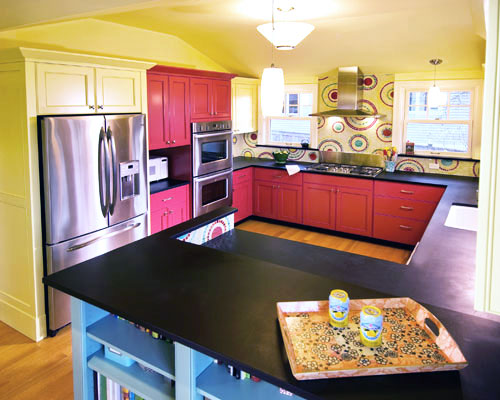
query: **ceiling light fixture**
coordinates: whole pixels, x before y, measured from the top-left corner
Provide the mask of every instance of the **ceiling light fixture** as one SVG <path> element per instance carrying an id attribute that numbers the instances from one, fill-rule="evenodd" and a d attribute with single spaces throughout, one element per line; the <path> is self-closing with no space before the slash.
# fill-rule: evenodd
<path id="1" fill-rule="evenodd" d="M 272 116 L 281 115 L 283 111 L 283 107 L 285 91 L 284 84 L 284 78 L 283 69 L 274 67 L 274 47 L 272 44 L 271 49 L 271 67 L 264 69 L 261 82 L 261 108 L 263 116 Z M 274 0 L 272 2 L 272 7 L 271 38 L 273 38 L 275 33 L 274 24 Z"/>
<path id="2" fill-rule="evenodd" d="M 443 93 L 441 93 L 439 88 L 436 84 L 436 67 L 442 63 L 442 59 L 432 59 L 428 62 L 433 65 L 434 65 L 434 82 L 433 86 L 429 89 L 428 94 L 428 105 L 430 108 L 434 108 L 439 106 L 443 104 Z"/>
<path id="3" fill-rule="evenodd" d="M 270 23 L 259 25 L 256 29 L 279 50 L 292 50 L 306 37 L 314 30 L 314 26 L 310 24 L 302 22 L 294 22 L 285 21 L 281 22 L 276 22 L 274 25 Z"/>

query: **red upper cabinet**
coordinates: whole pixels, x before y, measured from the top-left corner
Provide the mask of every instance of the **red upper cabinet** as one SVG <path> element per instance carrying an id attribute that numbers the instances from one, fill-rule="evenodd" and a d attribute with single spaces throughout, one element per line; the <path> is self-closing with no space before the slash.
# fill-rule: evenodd
<path id="1" fill-rule="evenodd" d="M 152 150 L 168 147 L 168 142 L 170 139 L 168 112 L 168 77 L 158 75 L 148 74 L 147 78 L 148 112 L 149 149 Z"/>
<path id="2" fill-rule="evenodd" d="M 213 92 L 213 108 L 215 118 L 231 119 L 231 82 L 226 80 L 213 80 L 213 84 L 212 88 Z"/>
<path id="3" fill-rule="evenodd" d="M 184 77 L 170 76 L 169 79 L 169 115 L 170 141 L 172 146 L 178 146 L 189 145 L 191 142 L 190 117 L 190 104 L 189 93 L 190 87 L 189 82 L 189 78 Z"/>
<path id="4" fill-rule="evenodd" d="M 190 82 L 191 96 L 191 120 L 205 120 L 213 118 L 212 101 L 212 79 L 196 78 L 191 78 Z"/>

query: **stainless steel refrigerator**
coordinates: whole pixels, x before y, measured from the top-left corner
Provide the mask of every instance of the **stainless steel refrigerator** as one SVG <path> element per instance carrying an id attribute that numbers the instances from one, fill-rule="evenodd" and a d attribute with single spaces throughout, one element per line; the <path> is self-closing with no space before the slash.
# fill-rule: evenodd
<path id="1" fill-rule="evenodd" d="M 45 251 L 46 273 L 51 274 L 105 253 L 139 239 L 147 236 L 147 155 L 144 114 L 129 115 L 115 115 L 56 117 L 44 117 L 40 118 L 41 138 L 41 153 L 43 165 L 43 199 L 45 211 Z M 47 292 L 49 335 L 53 335 L 60 328 L 70 322 L 70 297 L 50 287 Z"/>

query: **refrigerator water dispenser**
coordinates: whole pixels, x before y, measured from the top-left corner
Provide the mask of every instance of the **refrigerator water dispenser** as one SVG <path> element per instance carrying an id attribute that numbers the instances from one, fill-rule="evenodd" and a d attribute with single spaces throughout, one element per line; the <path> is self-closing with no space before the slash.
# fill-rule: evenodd
<path id="1" fill-rule="evenodd" d="M 121 200 L 127 199 L 136 196 L 140 194 L 139 187 L 139 161 L 133 160 L 134 161 L 124 162 L 120 163 L 120 186 Z"/>

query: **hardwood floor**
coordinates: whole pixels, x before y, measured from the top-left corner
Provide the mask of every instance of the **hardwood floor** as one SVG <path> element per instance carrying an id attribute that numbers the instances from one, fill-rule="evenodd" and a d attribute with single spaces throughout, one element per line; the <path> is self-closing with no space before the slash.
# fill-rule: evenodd
<path id="1" fill-rule="evenodd" d="M 71 327 L 64 327 L 55 338 L 46 338 L 37 344 L 0 321 L 0 400 L 31 400 L 35 399 L 68 400 L 73 398 L 71 335 Z"/>
<path id="2" fill-rule="evenodd" d="M 238 225 L 236 228 L 247 231 L 275 237 L 333 249 L 362 255 L 403 264 L 407 264 L 406 263 L 411 254 L 410 250 L 403 249 L 357 240 L 350 239 L 323 233 L 271 223 L 253 220 L 248 220 Z"/>

